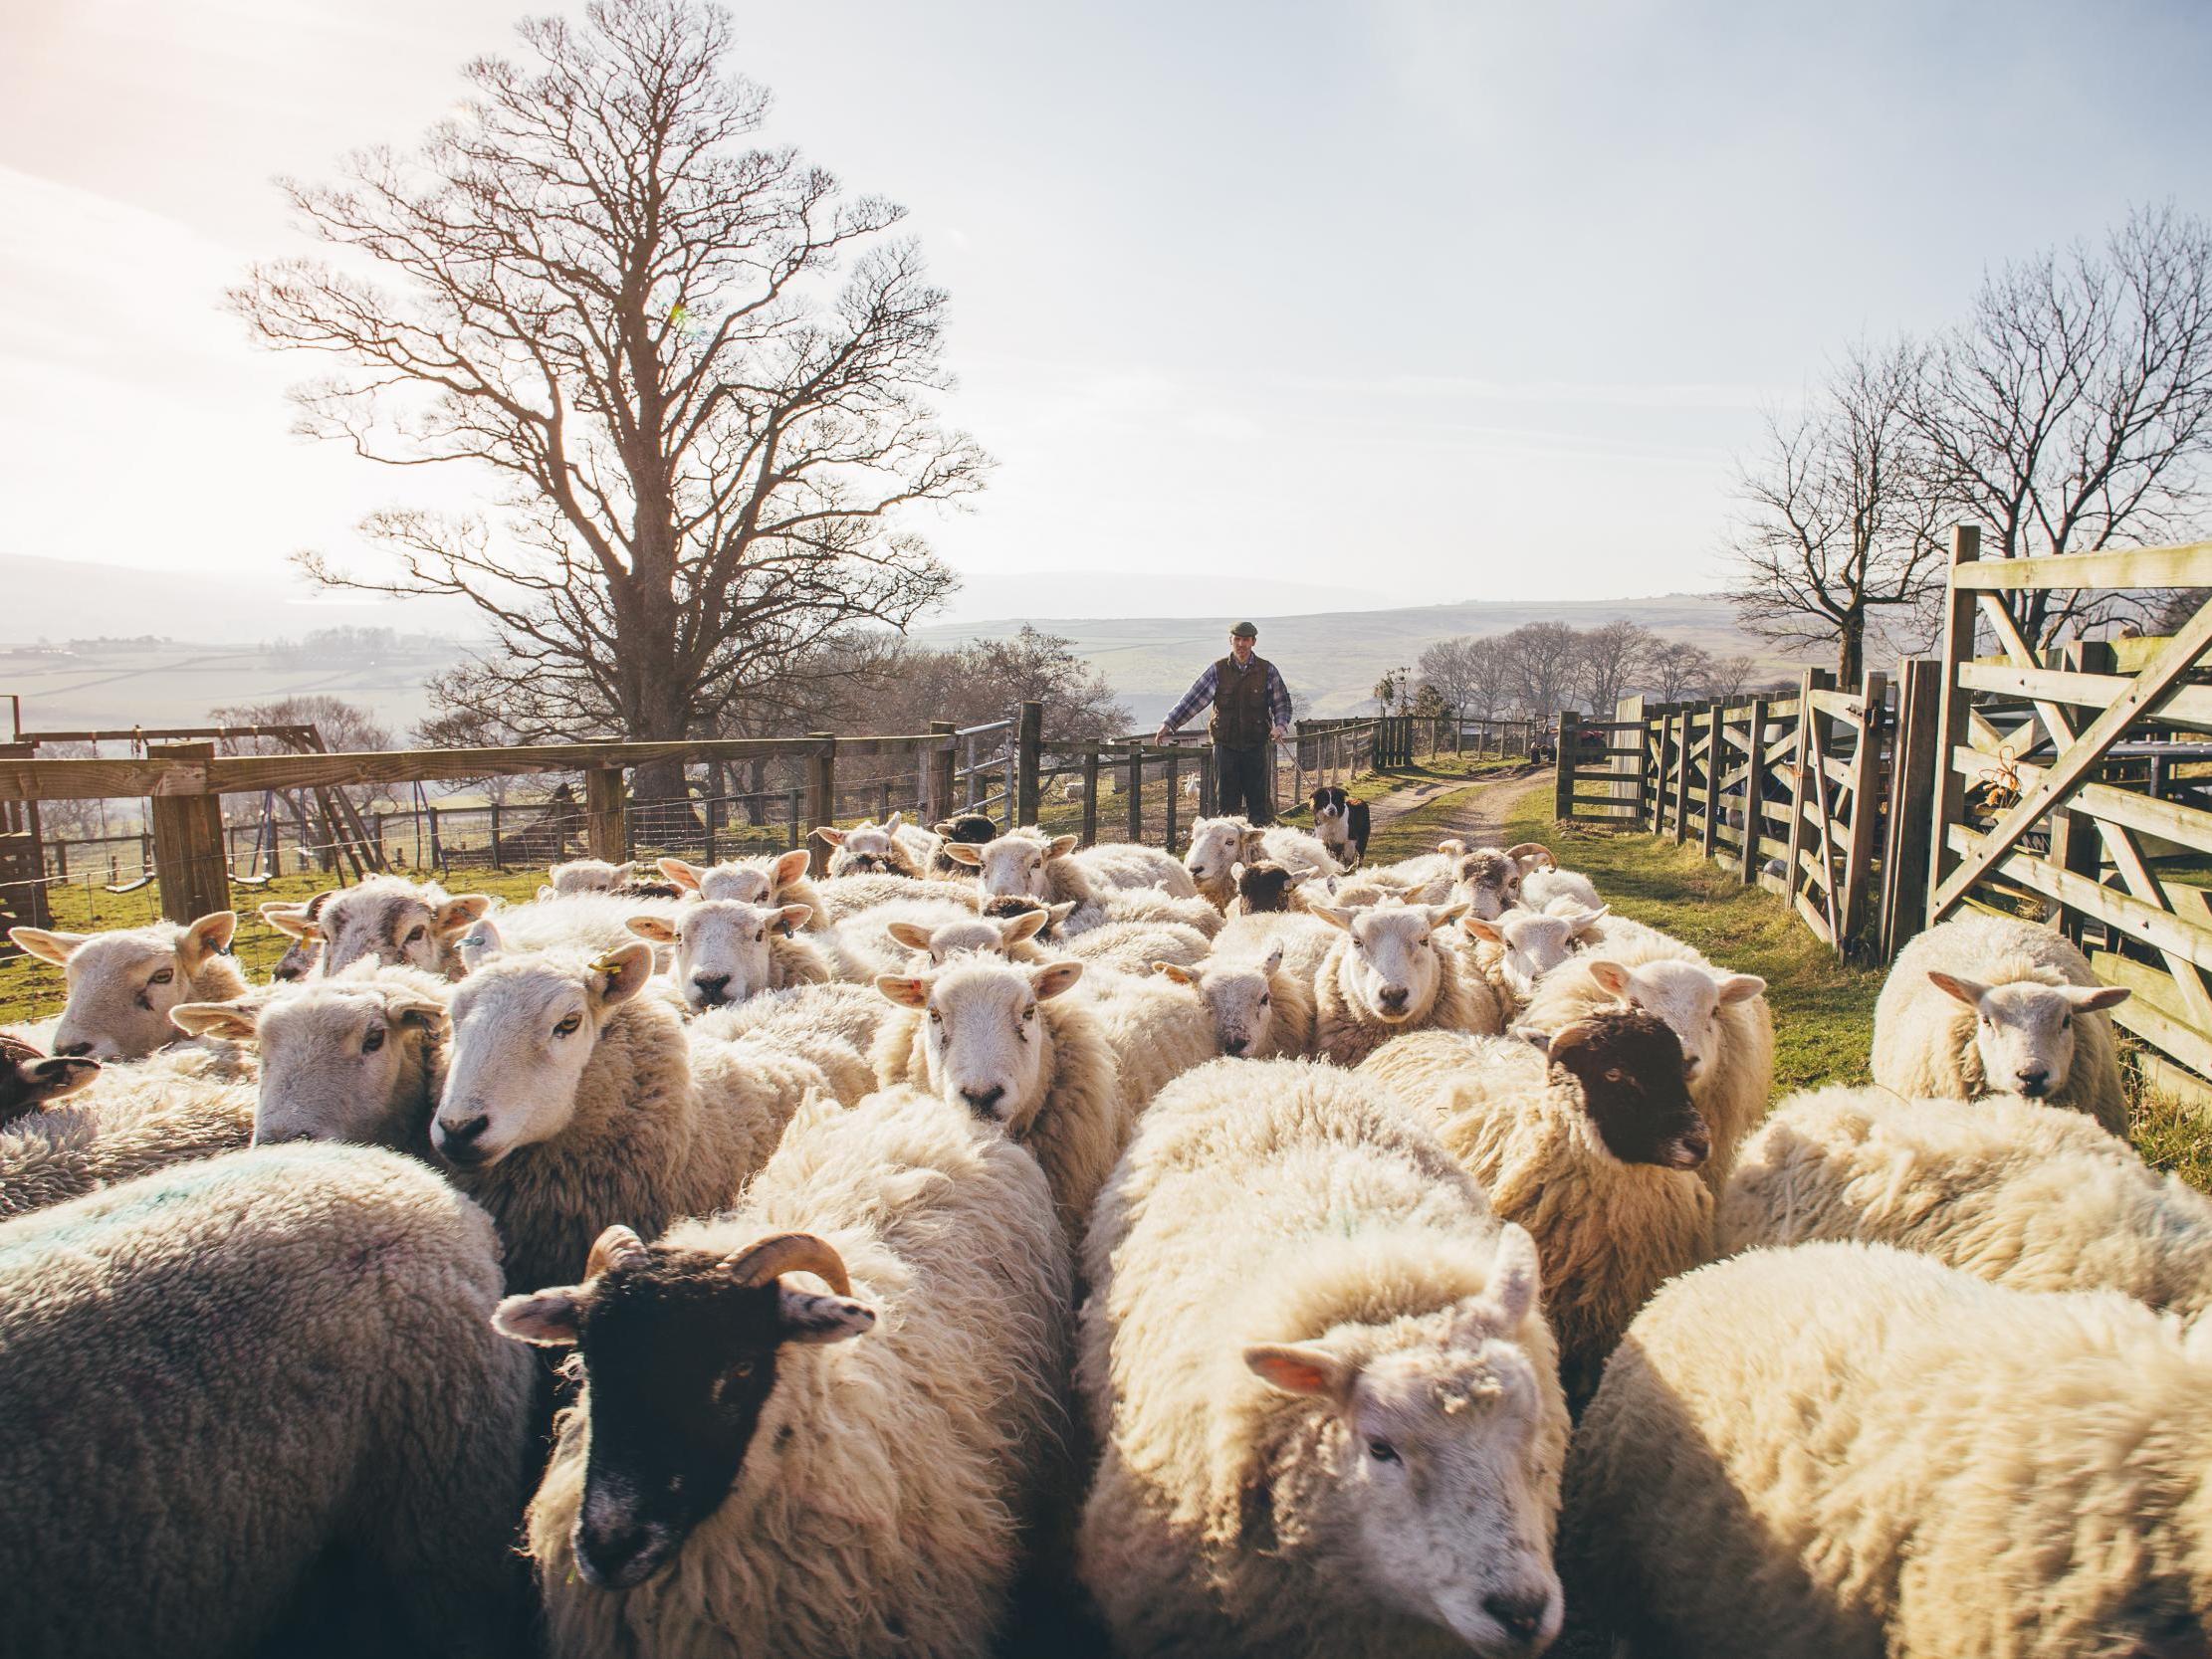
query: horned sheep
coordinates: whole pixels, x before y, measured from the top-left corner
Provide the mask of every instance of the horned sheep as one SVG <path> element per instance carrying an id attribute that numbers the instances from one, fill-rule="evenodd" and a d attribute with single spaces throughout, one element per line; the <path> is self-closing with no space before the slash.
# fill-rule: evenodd
<path id="1" fill-rule="evenodd" d="M 1072 1256 L 1098 1191 L 1127 1142 L 1132 1122 L 1116 1057 L 1087 999 L 1067 995 L 1086 971 L 1077 960 L 1022 965 L 984 956 L 966 956 L 930 972 L 885 975 L 876 982 L 883 995 L 904 1011 L 883 1028 L 874 1059 L 883 1084 L 915 1083 L 990 1122 L 1029 1148 L 1046 1175 Z"/>
<path id="2" fill-rule="evenodd" d="M 2114 1134 L 2125 1134 L 2126 1111 L 2108 1010 L 2129 996 L 2128 988 L 2101 985 L 2078 947 L 2050 929 L 2000 917 L 1974 916 L 1952 920 L 1920 933 L 1899 952 L 1876 1004 L 1872 1062 L 1874 1081 L 1903 1096 L 1974 1100 L 1990 1094 L 2016 1094 L 2051 1107 L 2083 1112 Z"/>
<path id="3" fill-rule="evenodd" d="M 1101 1200 L 1088 1235 L 1077 1382 L 1104 1450 L 1078 1533 L 1078 1567 L 1124 1651 L 1292 1656 L 1538 1652 L 1559 1630 L 1562 1600 L 1550 1556 L 1568 1420 L 1538 1300 L 1540 1269 L 1528 1234 L 1493 1218 L 1479 1188 L 1431 1133 L 1371 1078 L 1302 1063 L 1221 1061 L 1191 1071 L 1161 1093 Z"/>
<path id="4" fill-rule="evenodd" d="M 295 1627 L 327 1620 L 385 1651 L 493 1656 L 512 1651 L 526 1621 L 511 1542 L 528 1493 L 533 1365 L 489 1325 L 500 1288 L 497 1239 L 482 1212 L 416 1161 L 364 1147 L 260 1148 L 145 1177 L 7 1226 L 0 1256 L 0 1333 L 14 1404 L 0 1416 L 0 1462 L 10 1493 L 0 1512 L 0 1548 L 17 1585 L 0 1603 L 0 1648 L 23 1658 L 136 1652 L 204 1656 L 264 1650 L 328 1651 L 328 1634 Z M 324 1561 L 342 1555 L 351 1589 L 334 1610 Z M 319 1619 L 289 1612 L 312 1583 Z"/>
<path id="5" fill-rule="evenodd" d="M 1745 1147 L 1719 1208 L 1715 1239 L 1717 1253 L 1822 1240 L 1855 1240 L 1914 1250 L 1997 1283 L 2035 1291 L 2110 1289 L 2191 1318 L 2212 1306 L 2212 1202 L 2172 1174 L 2155 1171 L 2129 1146 L 2085 1117 L 2003 1097 L 1977 1103 L 1899 1099 L 1885 1090 L 1839 1087 L 1800 1094 L 1784 1102 Z"/>
<path id="6" fill-rule="evenodd" d="M 1322 907 L 1313 914 L 1340 933 L 1317 974 L 1314 1052 L 1341 1065 L 1355 1066 L 1383 1042 L 1402 1032 L 1434 1027 L 1495 1035 L 1503 1031 L 1505 1010 L 1488 986 L 1463 968 L 1455 949 L 1440 942 L 1436 933 L 1460 918 L 1461 908 L 1411 906 L 1392 901 L 1357 912 Z"/>
<path id="7" fill-rule="evenodd" d="M 1526 843 L 1508 850 L 1508 856 L 1516 860 L 1523 872 L 1520 886 L 1522 906 L 1541 912 L 1556 900 L 1563 898 L 1574 900 L 1585 909 L 1598 909 L 1602 902 L 1593 883 L 1583 874 L 1562 869 L 1549 849 L 1538 843 Z"/>
<path id="8" fill-rule="evenodd" d="M 141 1059 L 182 1039 L 167 1017 L 169 1009 L 183 1002 L 222 1000 L 245 994 L 249 986 L 229 950 L 238 921 L 234 912 L 222 911 L 198 918 L 188 926 L 165 922 L 90 934 L 21 927 L 10 929 L 9 938 L 33 957 L 64 968 L 68 1001 L 45 1046 L 54 1057 L 85 1056 L 104 1061 Z"/>
<path id="9" fill-rule="evenodd" d="M 772 1659 L 990 1654 L 1021 1558 L 1021 1526 L 1056 1455 L 1069 1270 L 1048 1188 L 1031 1157 L 962 1106 L 896 1087 L 847 1114 L 804 1115 L 732 1213 L 679 1225 L 650 1247 L 619 1226 L 599 1238 L 583 1282 L 511 1298 L 498 1310 L 500 1328 L 525 1341 L 577 1348 L 585 1386 L 566 1417 L 528 1525 L 553 1652 L 563 1659 L 627 1652 L 644 1659 L 743 1652 Z M 703 1425 L 698 1433 L 667 1434 L 671 1420 Z"/>
<path id="10" fill-rule="evenodd" d="M 1689 1093 L 1707 1122 L 1711 1151 L 1699 1174 L 1717 1201 L 1742 1142 L 1765 1116 L 1770 1106 L 1774 1043 L 1763 978 L 1716 968 L 1700 952 L 1662 933 L 1647 929 L 1610 938 L 1602 950 L 1574 956 L 1542 978 L 1519 1021 L 1532 1029 L 1549 1034 L 1609 1006 L 1628 1005 L 1656 1014 L 1672 1028 L 1682 1049 Z"/>
<path id="11" fill-rule="evenodd" d="M 1709 1152 L 1709 1136 L 1682 1080 L 1680 1045 L 1663 1022 L 1644 1012 L 1620 1009 L 1596 1013 L 1551 1035 L 1541 1050 L 1522 1040 L 1433 1031 L 1385 1042 L 1360 1068 L 1390 1086 L 1409 1104 L 1435 1115 L 1442 1142 L 1485 1190 L 1497 1215 L 1531 1232 L 1547 1285 L 1545 1309 L 1560 1349 L 1562 1378 L 1570 1401 L 1587 1398 L 1622 1332 L 1659 1285 L 1704 1260 L 1712 1229 L 1713 1199 L 1692 1172 Z"/>
<path id="12" fill-rule="evenodd" d="M 1785 1654 L 1883 1654 L 1899 1659 L 2179 1654 L 2202 1649 L 2204 1608 L 2212 1604 L 2212 1356 L 2206 1335 L 2111 1292 L 2041 1294 L 1991 1284 L 1923 1257 L 1873 1245 L 1828 1243 L 1753 1252 L 1688 1274 L 1662 1289 L 1630 1328 L 1574 1437 L 1561 1544 L 1571 1592 L 1663 1651 L 1749 1659 Z"/>

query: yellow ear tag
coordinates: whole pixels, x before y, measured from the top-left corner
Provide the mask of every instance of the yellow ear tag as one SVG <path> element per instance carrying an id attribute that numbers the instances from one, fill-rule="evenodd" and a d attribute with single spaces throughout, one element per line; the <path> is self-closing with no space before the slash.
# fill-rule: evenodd
<path id="1" fill-rule="evenodd" d="M 621 965 L 611 953 L 599 957 L 589 964 L 591 972 L 605 976 L 611 976 L 618 971 Z"/>

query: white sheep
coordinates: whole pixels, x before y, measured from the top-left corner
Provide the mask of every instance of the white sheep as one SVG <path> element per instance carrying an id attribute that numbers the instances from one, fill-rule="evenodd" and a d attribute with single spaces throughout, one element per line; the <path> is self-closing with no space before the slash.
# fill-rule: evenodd
<path id="1" fill-rule="evenodd" d="M 1167 851 L 1131 842 L 1103 842 L 1069 854 L 1089 877 L 1092 889 L 1102 897 L 1153 890 L 1185 901 L 1199 897 L 1197 886 L 1184 864 Z"/>
<path id="2" fill-rule="evenodd" d="M 68 1002 L 46 1045 L 55 1057 L 86 1056 L 104 1061 L 139 1059 L 180 1040 L 167 1017 L 169 1009 L 183 1002 L 224 1000 L 247 993 L 246 979 L 228 950 L 236 929 L 236 913 L 224 910 L 199 918 L 187 926 L 164 922 L 90 934 L 20 927 L 9 930 L 11 939 L 31 956 L 64 968 Z"/>
<path id="3" fill-rule="evenodd" d="M 1509 1020 L 1532 997 L 1537 980 L 1589 943 L 1609 910 L 1584 911 L 1572 900 L 1559 900 L 1565 911 L 1541 914 L 1511 909 L 1492 921 L 1469 914 L 1460 925 L 1468 937 L 1474 972 L 1489 985 Z"/>
<path id="4" fill-rule="evenodd" d="M 256 1086 L 252 1080 L 212 1074 L 197 1057 L 172 1051 L 135 1062 L 106 1065 L 68 1097 L 0 1125 L 0 1218 L 20 1215 L 74 1199 L 140 1175 L 247 1146 L 252 1139 Z"/>
<path id="5" fill-rule="evenodd" d="M 1118 973 L 1088 975 L 1084 986 L 1100 1029 L 1114 1055 L 1130 1119 L 1134 1122 L 1169 1081 L 1222 1053 L 1213 1008 L 1185 971 L 1174 975 Z"/>
<path id="6" fill-rule="evenodd" d="M 1717 968 L 1695 949 L 1654 929 L 1610 939 L 1603 949 L 1574 956 L 1542 978 L 1519 1023 L 1548 1034 L 1616 1003 L 1642 1008 L 1667 1021 L 1681 1045 L 1690 1093 L 1706 1120 L 1712 1147 L 1700 1174 L 1716 1198 L 1725 1185 L 1740 1145 L 1764 1118 L 1772 1101 L 1773 1034 L 1763 978 Z"/>
<path id="7" fill-rule="evenodd" d="M 0 1649 L 16 1656 L 253 1653 L 282 1630 L 285 1649 L 322 1649 L 296 1629 L 303 1596 L 330 1630 L 377 1634 L 392 1652 L 501 1656 L 524 1632 L 523 1580 L 511 1551 L 532 1464 L 533 1364 L 489 1325 L 500 1287 L 497 1243 L 484 1214 L 417 1161 L 365 1147 L 262 1147 L 144 1178 L 8 1225 L 0 1262 L 0 1337 L 11 1404 L 0 1416 L 0 1466 L 9 1478 L 0 1541 L 12 1582 L 0 1605 Z"/>
<path id="8" fill-rule="evenodd" d="M 1526 874 L 1514 851 L 1492 847 L 1464 849 L 1449 861 L 1449 875 L 1453 895 L 1468 903 L 1470 916 L 1491 922 L 1522 904 L 1522 885 Z"/>
<path id="9" fill-rule="evenodd" d="M 1532 910 L 1541 911 L 1559 898 L 1572 899 L 1586 910 L 1599 908 L 1602 902 L 1595 887 L 1585 875 L 1560 868 L 1554 855 L 1540 843 L 1525 843 L 1507 851 L 1516 860 L 1522 869 L 1521 904 Z"/>
<path id="10" fill-rule="evenodd" d="M 313 980 L 281 998 L 181 1005 L 170 1014 L 179 1030 L 254 1044 L 259 1053 L 259 1080 L 252 1127 L 255 1144 L 314 1140 L 381 1145 L 427 1157 L 429 1124 L 444 1077 L 444 1045 L 450 984 L 439 975 L 364 958 L 333 978 Z"/>
<path id="11" fill-rule="evenodd" d="M 680 897 L 684 889 L 672 879 L 660 881 L 640 875 L 640 861 L 617 863 L 587 858 L 552 865 L 549 870 L 549 881 L 538 890 L 540 899 L 585 893 L 619 894 L 634 897 Z"/>
<path id="12" fill-rule="evenodd" d="M 1164 961 L 1190 967 L 1209 959 L 1214 941 L 1205 933 L 1180 922 L 1110 922 L 1068 938 L 1057 948 L 1067 956 L 1124 973 L 1141 974 L 1150 971 L 1154 963 Z M 1212 911 L 1217 927 L 1222 919 Z"/>
<path id="13" fill-rule="evenodd" d="M 569 947 L 595 953 L 619 946 L 640 935 L 631 924 L 637 919 L 650 916 L 665 924 L 671 941 L 677 922 L 698 902 L 607 893 L 585 892 L 499 908 L 469 925 L 458 936 L 454 949 L 466 971 L 497 954 Z M 674 952 L 668 947 L 656 951 L 656 964 L 666 967 Z"/>
<path id="14" fill-rule="evenodd" d="M 1303 981 L 1284 970 L 1285 946 L 1279 939 L 1266 952 L 1251 956 L 1217 954 L 1189 967 L 1163 960 L 1153 963 L 1156 973 L 1195 986 L 1213 1013 L 1219 1053 L 1253 1060 L 1302 1057 L 1311 1049 L 1314 1012 L 1312 993 Z"/>
<path id="15" fill-rule="evenodd" d="M 1278 824 L 1257 828 L 1238 815 L 1195 820 L 1183 864 L 1199 893 L 1223 912 L 1235 895 L 1234 867 L 1264 859 L 1283 865 L 1301 878 L 1326 877 L 1342 874 L 1342 868 L 1318 837 Z"/>
<path id="16" fill-rule="evenodd" d="M 732 1213 L 679 1225 L 649 1248 L 623 1227 L 598 1240 L 584 1283 L 512 1298 L 499 1309 L 500 1328 L 528 1342 L 578 1346 L 585 1387 L 566 1417 L 528 1525 L 553 1652 L 561 1659 L 744 1652 L 762 1659 L 990 1654 L 1022 1556 L 1022 1524 L 1056 1455 L 1069 1272 L 1049 1192 L 1033 1159 L 965 1109 L 903 1087 L 878 1094 L 850 1113 L 804 1115 Z"/>
<path id="17" fill-rule="evenodd" d="M 568 950 L 496 957 L 473 970 L 453 991 L 448 1069 L 431 1130 L 431 1143 L 459 1186 L 490 1210 L 507 1245 L 509 1286 L 530 1287 L 573 1279 L 599 1231 L 624 1218 L 657 1231 L 674 1219 L 724 1208 L 772 1151 L 787 1121 L 810 1092 L 830 1093 L 819 1067 L 769 1048 L 688 1036 L 670 1001 L 644 993 L 653 970 L 650 946 L 636 940 L 599 958 Z"/>
<path id="18" fill-rule="evenodd" d="M 1656 1651 L 1744 1659 L 1792 1655 L 1887 1655 L 1899 1659 L 2180 1654 L 2201 1649 L 2212 1557 L 2204 1473 L 2212 1463 L 2212 1352 L 2198 1332 L 2112 1293 L 2039 1294 L 1993 1285 L 1925 1258 L 1873 1245 L 1818 1244 L 1755 1252 L 1690 1273 L 1663 1288 L 1630 1328 L 1573 1439 L 1560 1547 L 1571 1592 Z"/>
<path id="19" fill-rule="evenodd" d="M 826 873 L 831 879 L 859 875 L 893 875 L 924 880 L 937 852 L 939 838 L 915 826 L 905 826 L 902 814 L 894 812 L 881 826 L 868 819 L 848 830 L 828 825 L 817 825 L 812 833 L 833 848 Z"/>
<path id="20" fill-rule="evenodd" d="M 833 981 L 768 992 L 702 1016 L 691 1027 L 693 1039 L 746 1040 L 771 1050 L 800 1056 L 820 1069 L 839 1104 L 854 1105 L 877 1088 L 873 1049 L 895 1012 L 873 987 Z"/>
<path id="21" fill-rule="evenodd" d="M 1314 1053 L 1344 1066 L 1356 1065 L 1384 1041 L 1401 1032 L 1433 1027 L 1494 1035 L 1502 1032 L 1505 1011 L 1487 985 L 1463 967 L 1456 951 L 1438 940 L 1437 932 L 1459 920 L 1462 908 L 1414 906 L 1389 901 L 1361 912 L 1324 908 L 1312 914 L 1341 933 L 1317 973 Z"/>
<path id="22" fill-rule="evenodd" d="M 314 974 L 329 977 L 367 955 L 390 965 L 406 964 L 458 978 L 466 969 L 459 952 L 462 935 L 493 907 L 492 899 L 482 894 L 449 896 L 436 883 L 413 883 L 397 877 L 377 876 L 322 897 L 321 906 L 307 910 L 277 903 L 263 906 L 260 914 L 271 927 L 295 938 L 322 942 Z M 195 1002 L 218 999 L 195 996 Z"/>
<path id="23" fill-rule="evenodd" d="M 1019 828 L 983 846 L 951 842 L 943 849 L 949 858 L 977 869 L 979 889 L 986 898 L 1022 897 L 1052 905 L 1071 903 L 1076 907 L 1062 927 L 1070 933 L 1080 933 L 1123 915 L 1148 920 L 1189 920 L 1192 912 L 1175 909 L 1179 896 L 1162 891 L 1149 897 L 1142 888 L 1125 891 L 1093 879 L 1092 865 L 1077 853 L 1077 837 L 1070 835 L 1048 838 L 1033 828 Z M 1118 848 L 1093 848 L 1092 853 L 1120 852 Z"/>
<path id="24" fill-rule="evenodd" d="M 2086 1117 L 2003 1096 L 1980 1102 L 1900 1099 L 1880 1088 L 1834 1087 L 1786 1099 L 1745 1146 L 1718 1209 L 1714 1243 L 1721 1254 L 1819 1240 L 1855 1240 L 1914 1250 L 1998 1283 L 2039 1292 L 2108 1288 L 2192 1318 L 2212 1305 L 2212 1202 L 2171 1173 L 2152 1170 L 2132 1148 Z"/>
<path id="25" fill-rule="evenodd" d="M 1132 1120 L 1114 1052 L 1085 998 L 1065 995 L 1085 973 L 1076 960 L 1022 965 L 985 956 L 962 956 L 931 972 L 882 976 L 877 988 L 904 1012 L 885 1027 L 874 1058 L 882 1083 L 915 1083 L 998 1126 L 1029 1148 L 1046 1174 L 1071 1252 L 1079 1245 L 1092 1202 L 1127 1141 Z"/>
<path id="26" fill-rule="evenodd" d="M 1541 1050 L 1522 1040 L 1431 1031 L 1393 1039 L 1376 1050 L 1359 1068 L 1390 1086 L 1405 1102 L 1433 1115 L 1445 1145 L 1483 1188 L 1499 1218 L 1524 1226 L 1533 1237 L 1546 1281 L 1545 1311 L 1559 1345 L 1562 1379 L 1570 1400 L 1586 1399 L 1628 1323 L 1661 1283 L 1703 1261 L 1711 1237 L 1713 1199 L 1693 1171 L 1709 1153 L 1709 1136 L 1683 1082 L 1679 1042 L 1660 1019 L 1639 1010 L 1601 1011 L 1555 1032 Z"/>
<path id="27" fill-rule="evenodd" d="M 919 899 L 936 898 L 975 907 L 978 893 L 974 881 L 945 879 L 918 880 L 900 875 L 857 875 L 822 880 L 814 889 L 829 926 L 835 927 L 860 914 L 883 905 Z"/>
<path id="28" fill-rule="evenodd" d="M 629 933 L 656 945 L 672 947 L 671 981 L 692 1013 L 747 1000 L 763 992 L 829 980 L 830 962 L 813 934 L 800 933 L 810 914 L 806 906 L 794 903 L 772 909 L 729 900 L 695 900 L 683 904 L 673 919 L 650 913 L 632 914 L 624 922 Z"/>
<path id="29" fill-rule="evenodd" d="M 981 927 L 973 888 L 963 893 L 900 898 L 857 913 L 840 922 L 834 933 L 839 961 L 838 977 L 869 985 L 880 973 L 900 971 L 911 962 L 913 949 L 927 948 L 927 937 L 940 928 Z M 1022 934 L 1024 938 L 1046 920 L 1040 916 L 1037 924 Z"/>
<path id="30" fill-rule="evenodd" d="M 1873 1079 L 1902 1096 L 1975 1100 L 1989 1094 L 2017 1094 L 2052 1107 L 2084 1112 L 2114 1134 L 2125 1134 L 2126 1111 L 2108 1010 L 2128 997 L 2128 988 L 2101 985 L 2080 950 L 2051 929 L 1999 917 L 1976 915 L 1950 920 L 1917 935 L 1900 950 L 1877 1000 L 1872 1057 Z"/>
<path id="31" fill-rule="evenodd" d="M 1228 919 L 1215 941 L 1215 953 L 1219 956 L 1264 957 L 1278 942 L 1284 949 L 1283 969 L 1309 987 L 1317 985 L 1320 968 L 1341 937 L 1340 930 L 1307 911 L 1248 914 Z"/>
<path id="32" fill-rule="evenodd" d="M 661 858 L 657 868 L 682 890 L 708 900 L 728 900 L 764 906 L 804 903 L 812 914 L 807 926 L 809 932 L 827 929 L 832 921 L 809 874 L 809 856 L 804 849 L 794 849 L 779 855 L 741 858 L 702 868 L 677 858 Z"/>
<path id="33" fill-rule="evenodd" d="M 1446 1651 L 1538 1653 L 1559 1631 L 1562 1602 L 1550 1553 L 1568 1420 L 1538 1300 L 1539 1266 L 1528 1234 L 1494 1219 L 1479 1189 L 1429 1130 L 1370 1078 L 1304 1063 L 1218 1061 L 1187 1074 L 1161 1092 L 1100 1201 L 1087 1239 L 1077 1382 L 1103 1450 L 1077 1539 L 1078 1567 L 1123 1652 L 1378 1658 Z"/>

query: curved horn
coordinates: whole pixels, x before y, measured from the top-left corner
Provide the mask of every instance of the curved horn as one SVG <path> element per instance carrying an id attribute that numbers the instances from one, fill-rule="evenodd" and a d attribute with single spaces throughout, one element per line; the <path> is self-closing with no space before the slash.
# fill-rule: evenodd
<path id="1" fill-rule="evenodd" d="M 1516 845 L 1506 850 L 1506 856 L 1518 863 L 1526 857 L 1541 856 L 1549 868 L 1558 869 L 1556 856 L 1543 843 L 1529 842 Z"/>
<path id="2" fill-rule="evenodd" d="M 587 1259 L 586 1278 L 594 1278 L 617 1268 L 642 1265 L 649 1257 L 649 1252 L 637 1233 L 626 1225 L 614 1224 L 605 1228 L 592 1245 Z"/>
<path id="3" fill-rule="evenodd" d="M 818 1236 L 800 1231 L 771 1235 L 745 1250 L 726 1259 L 722 1267 L 743 1285 L 761 1285 L 786 1272 L 811 1271 L 828 1283 L 835 1294 L 848 1297 L 852 1290 L 844 1265 L 834 1248 Z"/>

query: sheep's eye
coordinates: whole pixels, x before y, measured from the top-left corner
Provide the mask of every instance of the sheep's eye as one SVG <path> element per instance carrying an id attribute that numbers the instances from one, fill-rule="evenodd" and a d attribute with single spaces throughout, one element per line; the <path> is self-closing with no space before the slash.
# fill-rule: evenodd
<path id="1" fill-rule="evenodd" d="M 174 968 L 163 968 L 152 974 L 148 981 L 149 985 L 167 984 L 173 982 L 174 976 Z"/>
<path id="2" fill-rule="evenodd" d="M 360 1052 L 364 1054 L 376 1053 L 384 1044 L 386 1034 L 383 1028 L 376 1027 L 368 1030 L 361 1039 Z"/>
<path id="3" fill-rule="evenodd" d="M 756 1368 L 755 1361 L 751 1359 L 741 1359 L 731 1366 L 729 1373 L 733 1379 L 742 1379 L 750 1376 Z"/>
<path id="4" fill-rule="evenodd" d="M 1021 1017 L 1025 1021 L 1033 1021 L 1036 1014 L 1036 1009 L 1033 1005 L 1024 1009 Z"/>
<path id="5" fill-rule="evenodd" d="M 755 937 L 757 942 L 762 941 L 766 937 L 765 930 L 757 930 Z"/>
<path id="6" fill-rule="evenodd" d="M 1270 997 L 1264 994 L 1259 1000 L 1259 1006 L 1263 1008 L 1270 1006 Z"/>
<path id="7" fill-rule="evenodd" d="M 555 1036 L 562 1037 L 573 1034 L 580 1026 L 581 1014 L 571 1013 L 556 1024 L 553 1031 Z"/>
<path id="8" fill-rule="evenodd" d="M 403 942 L 410 944 L 418 941 L 426 937 L 427 932 L 426 926 L 418 924 L 407 934 Z"/>
<path id="9" fill-rule="evenodd" d="M 1980 1024 L 1986 1028 L 1993 1028 L 1994 1022 L 1990 1016 L 1986 1015 L 1982 1015 L 1980 1019 Z"/>
<path id="10" fill-rule="evenodd" d="M 2073 1023 L 2071 1013 L 2062 1016 L 2062 1029 L 2070 1029 Z"/>
<path id="11" fill-rule="evenodd" d="M 1389 1441 L 1378 1438 L 1371 1438 L 1367 1443 L 1368 1454 L 1377 1462 L 1384 1464 L 1396 1464 L 1401 1461 L 1398 1451 Z"/>
<path id="12" fill-rule="evenodd" d="M 929 1009 L 929 1018 L 935 1024 L 943 1025 L 943 1016 L 941 1012 L 934 1008 Z"/>

